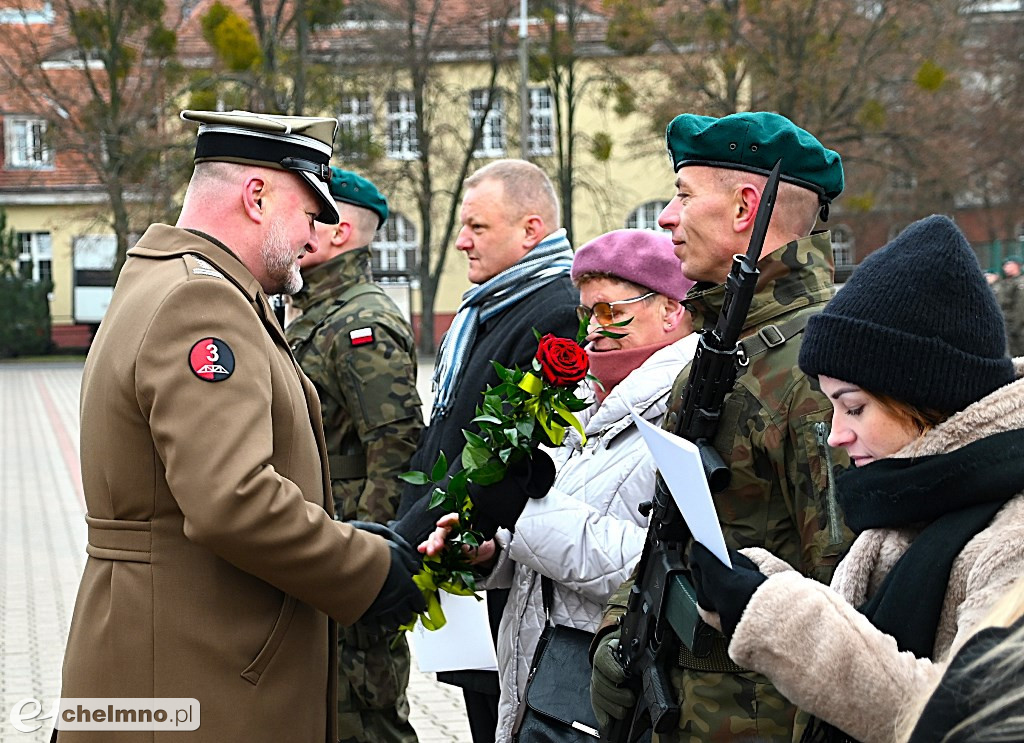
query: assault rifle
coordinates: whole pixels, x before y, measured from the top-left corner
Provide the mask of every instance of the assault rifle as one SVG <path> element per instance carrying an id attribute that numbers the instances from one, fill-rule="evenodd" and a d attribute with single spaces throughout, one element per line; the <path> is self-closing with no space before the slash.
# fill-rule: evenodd
<path id="1" fill-rule="evenodd" d="M 715 631 L 699 618 L 695 593 L 683 555 L 693 537 L 662 478 L 658 477 L 653 500 L 639 505 L 642 514 L 651 516 L 646 540 L 620 628 L 619 659 L 626 673 L 626 683 L 635 691 L 638 700 L 631 719 L 613 720 L 606 740 L 616 743 L 637 741 L 648 728 L 662 734 L 677 728 L 680 712 L 665 671 L 675 664 L 678 648 L 672 634 L 697 657 L 708 656 Z M 726 395 L 733 389 L 739 365 L 746 365 L 739 342 L 760 273 L 756 265 L 761 252 L 776 199 L 781 165 L 781 159 L 773 168 L 764 188 L 746 254 L 735 254 L 727 280 L 722 310 L 714 328 L 705 328 L 701 333 L 673 433 L 696 444 L 711 493 L 718 493 L 728 486 L 731 472 L 712 445 Z"/>

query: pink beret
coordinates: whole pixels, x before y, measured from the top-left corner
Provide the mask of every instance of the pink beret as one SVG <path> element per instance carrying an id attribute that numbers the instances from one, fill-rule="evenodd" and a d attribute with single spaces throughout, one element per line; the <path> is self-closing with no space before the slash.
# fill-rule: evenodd
<path id="1" fill-rule="evenodd" d="M 575 252 L 571 273 L 573 281 L 588 273 L 605 273 L 653 290 L 672 299 L 682 300 L 694 282 L 683 276 L 680 260 L 676 257 L 670 237 L 666 233 L 637 229 L 620 229 L 602 235 L 585 244 Z"/>

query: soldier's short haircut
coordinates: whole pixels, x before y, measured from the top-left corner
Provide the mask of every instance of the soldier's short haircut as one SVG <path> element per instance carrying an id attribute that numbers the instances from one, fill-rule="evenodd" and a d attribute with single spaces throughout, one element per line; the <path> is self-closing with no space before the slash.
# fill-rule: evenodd
<path id="1" fill-rule="evenodd" d="M 560 228 L 560 216 L 559 201 L 552 183 L 544 171 L 534 164 L 524 160 L 512 159 L 501 159 L 493 162 L 479 169 L 466 179 L 464 187 L 469 189 L 489 180 L 494 180 L 502 183 L 504 191 L 504 199 L 508 208 L 508 217 L 511 222 L 530 214 L 538 214 L 543 220 L 549 232 Z"/>
<path id="2" fill-rule="evenodd" d="M 815 226 L 820 206 L 817 194 L 809 189 L 785 182 L 780 182 L 775 206 L 773 212 L 772 222 L 793 233 L 804 236 L 809 235 Z M 716 180 L 721 188 L 732 189 L 743 183 L 752 183 L 762 188 L 767 182 L 767 176 L 743 171 L 724 168 L 716 168 Z"/>
<path id="3" fill-rule="evenodd" d="M 349 221 L 359 233 L 359 237 L 369 243 L 373 238 L 377 229 L 379 218 L 377 214 L 369 209 L 342 202 L 336 202 L 340 216 L 343 221 Z"/>

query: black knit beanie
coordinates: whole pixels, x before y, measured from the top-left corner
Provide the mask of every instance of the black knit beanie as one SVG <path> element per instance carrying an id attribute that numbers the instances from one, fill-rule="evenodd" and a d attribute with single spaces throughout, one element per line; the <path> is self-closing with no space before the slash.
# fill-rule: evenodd
<path id="1" fill-rule="evenodd" d="M 993 294 L 985 280 L 976 257 L 960 230 L 946 216 L 934 215 L 911 224 L 883 248 L 866 258 L 825 308 L 808 322 L 799 356 L 799 367 L 810 376 L 826 375 L 922 408 L 952 414 L 1014 380 L 1013 364 L 1006 354 L 1004 320 Z"/>

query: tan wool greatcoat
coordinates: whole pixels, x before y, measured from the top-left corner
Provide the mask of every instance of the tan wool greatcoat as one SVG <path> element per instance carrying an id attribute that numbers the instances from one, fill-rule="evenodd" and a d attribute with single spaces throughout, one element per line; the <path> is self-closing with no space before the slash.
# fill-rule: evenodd
<path id="1" fill-rule="evenodd" d="M 295 364 L 284 337 L 255 278 L 229 250 L 210 239 L 167 225 L 153 225 L 131 251 L 86 363 L 81 404 L 81 455 L 89 534 L 88 554 L 64 660 L 62 697 L 190 697 L 199 700 L 201 725 L 196 732 L 61 732 L 59 741 L 257 741 L 334 742 L 335 624 L 354 622 L 376 597 L 389 569 L 388 548 L 383 540 L 334 521 L 320 412 L 315 390 Z"/>

